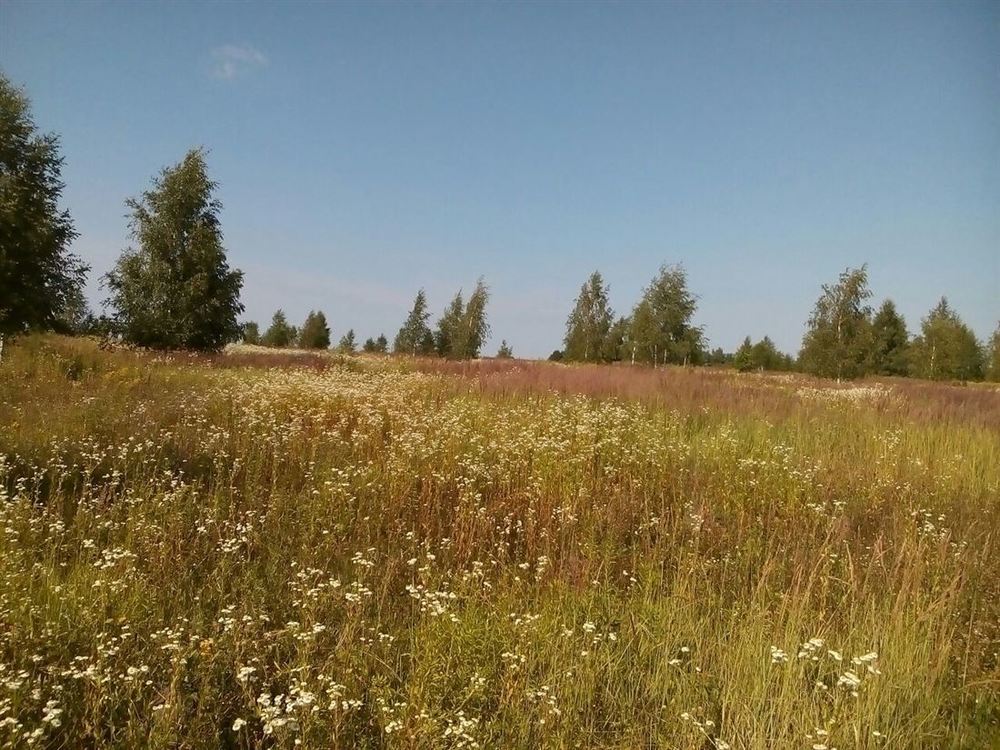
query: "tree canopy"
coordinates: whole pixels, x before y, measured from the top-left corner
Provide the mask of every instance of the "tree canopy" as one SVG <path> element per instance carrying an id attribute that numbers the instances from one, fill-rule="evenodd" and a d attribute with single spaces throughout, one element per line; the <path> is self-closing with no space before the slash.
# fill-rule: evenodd
<path id="1" fill-rule="evenodd" d="M 141 198 L 128 200 L 126 204 L 131 210 L 131 231 L 138 246 L 124 250 L 114 269 L 105 276 L 115 326 L 127 341 L 152 348 L 186 348 L 200 350 L 215 350 L 240 337 L 238 315 L 244 310 L 239 298 L 243 279 L 242 271 L 230 269 L 223 246 L 219 215 L 221 204 L 214 196 L 217 184 L 209 178 L 203 150 L 193 148 L 177 166 L 165 168 Z"/>
<path id="2" fill-rule="evenodd" d="M 455 352 L 455 342 L 458 336 L 464 313 L 464 304 L 461 289 L 453 298 L 439 319 L 434 334 L 434 344 L 436 353 L 440 356 L 447 357 L 459 358 Z"/>
<path id="3" fill-rule="evenodd" d="M 470 359 L 479 357 L 486 337 L 489 335 L 490 329 L 486 315 L 486 308 L 489 298 L 489 291 L 483 279 L 479 279 L 466 304 L 459 327 L 452 343 L 452 356 L 461 359 Z"/>
<path id="4" fill-rule="evenodd" d="M 310 311 L 299 332 L 299 346 L 306 349 L 327 349 L 330 345 L 330 330 L 323 311 Z"/>
<path id="5" fill-rule="evenodd" d="M 871 310 L 865 302 L 872 296 L 868 284 L 867 266 L 855 269 L 846 269 L 835 284 L 822 286 L 822 292 L 814 307 L 803 342 L 799 360 L 804 369 L 812 374 L 840 379 L 858 377 L 865 374 L 869 363 L 872 336 L 871 323 Z"/>
<path id="6" fill-rule="evenodd" d="M 654 364 L 698 364 L 703 356 L 703 332 L 701 327 L 692 325 L 691 320 L 697 308 L 697 298 L 688 290 L 686 270 L 680 265 L 664 265 L 643 292 L 641 299 L 633 310 L 628 335 L 632 361 Z"/>
<path id="7" fill-rule="evenodd" d="M 916 376 L 929 379 L 977 380 L 982 378 L 984 361 L 983 351 L 975 335 L 950 306 L 946 298 L 942 298 L 922 321 L 920 335 L 914 339 L 912 346 L 911 369 Z"/>
<path id="8" fill-rule="evenodd" d="M 988 343 L 986 367 L 986 377 L 993 382 L 1000 382 L 1000 322 L 999 322 Z"/>
<path id="9" fill-rule="evenodd" d="M 882 375 L 905 376 L 909 370 L 909 337 L 904 319 L 897 311 L 894 302 L 886 299 L 872 321 L 872 335 L 870 371 Z"/>
<path id="10" fill-rule="evenodd" d="M 16 334 L 31 328 L 54 328 L 69 314 L 74 315 L 73 306 L 83 301 L 81 291 L 88 268 L 68 249 L 77 235 L 68 211 L 58 208 L 64 186 L 61 177 L 62 162 L 57 135 L 39 133 L 32 117 L 28 97 L 0 73 L 0 347 L 5 334 Z"/>
<path id="11" fill-rule="evenodd" d="M 362 347 L 363 352 L 376 354 L 385 354 L 388 350 L 388 341 L 384 334 L 380 334 L 377 338 L 368 337 L 365 341 Z"/>
<path id="12" fill-rule="evenodd" d="M 756 343 L 752 343 L 751 338 L 747 336 L 732 358 L 732 365 L 737 369 L 744 372 L 751 371 L 780 371 L 792 369 L 793 363 L 791 357 L 778 350 L 776 346 L 769 336 L 765 336 Z M 720 359 L 719 355 L 713 355 L 716 360 Z M 721 359 L 725 360 L 724 354 Z"/>
<path id="13" fill-rule="evenodd" d="M 425 290 L 419 289 L 410 312 L 406 320 L 395 337 L 393 351 L 398 354 L 420 355 L 427 355 L 433 353 L 435 346 L 432 332 L 427 324 L 430 316 Z"/>
<path id="14" fill-rule="evenodd" d="M 356 351 L 356 339 L 354 329 L 349 329 L 340 339 L 338 344 L 337 351 L 342 354 L 354 354 Z"/>
<path id="15" fill-rule="evenodd" d="M 281 348 L 290 346 L 295 340 L 297 332 L 294 327 L 290 326 L 283 310 L 279 309 L 274 314 L 270 325 L 261 339 L 261 343 L 265 346 Z"/>
<path id="16" fill-rule="evenodd" d="M 608 335 L 612 325 L 613 314 L 608 301 L 608 289 L 599 271 L 594 271 L 583 285 L 567 320 L 564 341 L 564 354 L 566 359 L 585 362 L 612 359 L 611 352 L 607 342 Z"/>
<path id="17" fill-rule="evenodd" d="M 490 329 L 486 316 L 486 308 L 489 298 L 489 291 L 483 279 L 479 279 L 468 301 L 464 301 L 461 289 L 457 292 L 440 317 L 433 335 L 434 350 L 439 356 L 455 359 L 468 359 L 480 356 L 481 349 Z"/>

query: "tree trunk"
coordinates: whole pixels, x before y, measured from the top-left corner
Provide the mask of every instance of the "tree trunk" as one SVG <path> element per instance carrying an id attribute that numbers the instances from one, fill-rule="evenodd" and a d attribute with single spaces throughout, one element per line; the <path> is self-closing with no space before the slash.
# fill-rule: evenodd
<path id="1" fill-rule="evenodd" d="M 0 335 L 0 363 L 2 363 L 3 357 L 4 340 L 4 336 L 1 332 Z"/>

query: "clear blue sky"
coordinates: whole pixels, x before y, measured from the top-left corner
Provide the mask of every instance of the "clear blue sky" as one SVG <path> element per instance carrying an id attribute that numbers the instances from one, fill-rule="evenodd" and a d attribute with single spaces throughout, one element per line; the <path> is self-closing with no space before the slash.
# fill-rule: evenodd
<path id="1" fill-rule="evenodd" d="M 9 2 L 0 2 L 0 68 L 30 93 L 38 125 L 62 135 L 66 200 L 81 234 L 75 250 L 103 274 L 128 241 L 123 203 L 192 146 L 205 145 L 224 206 L 223 222 L 231 263 L 244 270 L 247 317 L 265 323 L 280 305 L 298 322 L 311 307 L 325 310 L 337 337 L 351 326 L 361 338 L 383 331 L 392 338 L 419 287 L 426 287 L 436 316 L 459 286 L 469 290 L 481 274 L 492 286 L 490 354 L 505 337 L 520 355 L 545 355 L 561 343 L 566 314 L 582 281 L 596 267 L 606 275 L 615 309 L 626 313 L 661 262 L 682 262 L 701 301 L 697 317 L 713 344 L 732 350 L 745 335 L 770 335 L 786 350 L 795 351 L 820 285 L 846 267 L 868 262 L 875 301 L 894 297 L 911 329 L 943 294 L 983 338 L 1000 320 L 1000 3 L 476 3 L 198 4 Z"/>

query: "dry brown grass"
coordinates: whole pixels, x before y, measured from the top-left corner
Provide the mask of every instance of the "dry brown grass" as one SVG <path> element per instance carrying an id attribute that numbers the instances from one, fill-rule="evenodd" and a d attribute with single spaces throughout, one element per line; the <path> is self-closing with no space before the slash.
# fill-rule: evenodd
<path id="1" fill-rule="evenodd" d="M 533 393 L 577 394 L 598 398 L 614 398 L 674 409 L 687 413 L 705 409 L 743 415 L 755 415 L 775 420 L 782 420 L 803 413 L 803 402 L 797 393 L 799 389 L 844 389 L 877 385 L 889 388 L 902 397 L 896 405 L 888 406 L 900 417 L 922 422 L 973 424 L 1000 430 L 1000 388 L 992 384 L 968 384 L 942 383 L 903 378 L 869 378 L 862 381 L 839 383 L 798 373 L 739 373 L 731 369 L 682 367 L 648 368 L 623 364 L 607 365 L 566 364 L 523 360 L 484 359 L 465 362 L 418 358 L 408 360 L 408 366 L 425 373 L 462 376 L 473 381 L 481 392 L 502 395 Z"/>

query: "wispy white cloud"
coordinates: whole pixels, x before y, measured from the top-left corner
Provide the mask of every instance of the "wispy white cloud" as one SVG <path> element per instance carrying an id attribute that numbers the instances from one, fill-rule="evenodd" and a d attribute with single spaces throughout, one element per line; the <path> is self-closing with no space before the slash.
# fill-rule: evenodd
<path id="1" fill-rule="evenodd" d="M 213 60 L 212 72 L 213 77 L 223 80 L 231 80 L 242 74 L 257 68 L 265 67 L 268 63 L 268 59 L 263 53 L 251 46 L 227 44 L 213 49 L 211 53 Z"/>

